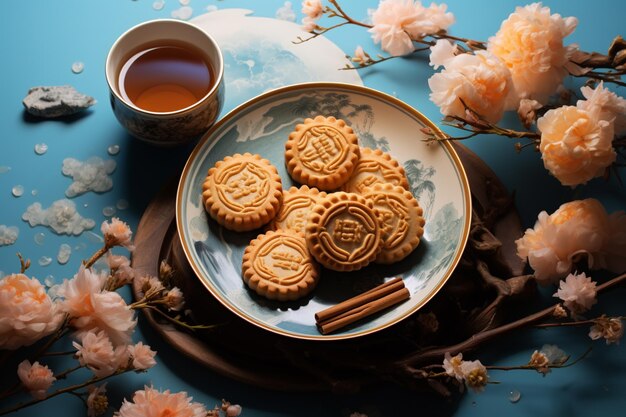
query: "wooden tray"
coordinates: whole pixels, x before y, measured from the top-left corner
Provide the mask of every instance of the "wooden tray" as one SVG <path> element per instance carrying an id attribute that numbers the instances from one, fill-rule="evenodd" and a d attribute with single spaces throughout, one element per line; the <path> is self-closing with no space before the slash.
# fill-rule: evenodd
<path id="1" fill-rule="evenodd" d="M 224 307 L 205 289 L 188 264 L 177 234 L 175 223 L 175 205 L 177 181 L 170 181 L 152 201 L 142 216 L 135 238 L 135 250 L 132 258 L 133 266 L 143 274 L 157 275 L 160 262 L 165 258 L 176 269 L 179 279 L 178 283 L 187 300 L 186 308 L 191 310 L 195 321 L 208 324 L 224 324 L 214 330 L 189 333 L 157 320 L 149 311 L 143 310 L 147 320 L 164 339 L 181 352 L 214 371 L 237 380 L 266 388 L 284 391 L 312 391 L 346 389 L 336 385 L 338 380 L 345 381 L 351 379 L 341 367 L 330 371 L 342 377 L 329 379 L 329 370 L 322 371 L 304 357 L 330 355 L 351 358 L 354 351 L 366 358 L 376 359 L 382 349 L 388 354 L 401 355 L 411 348 L 411 344 L 394 342 L 403 337 L 403 326 L 411 326 L 410 319 L 377 333 L 352 340 L 338 341 L 310 341 L 287 338 L 256 327 L 235 315 Z M 477 155 L 463 145 L 454 144 L 469 177 L 475 215 L 481 218 L 491 218 L 491 211 L 506 204 L 510 199 L 509 193 L 495 175 Z M 524 265 L 517 256 L 514 240 L 522 234 L 520 220 L 513 204 L 498 217 L 489 229 L 502 243 L 499 253 L 499 264 L 504 263 L 510 275 L 521 275 Z M 424 309 L 434 304 L 445 303 L 444 297 L 435 297 Z M 358 379 L 362 383 L 368 376 L 360 375 Z M 136 297 L 138 288 L 132 289 Z M 455 285 L 449 282 L 446 286 Z"/>

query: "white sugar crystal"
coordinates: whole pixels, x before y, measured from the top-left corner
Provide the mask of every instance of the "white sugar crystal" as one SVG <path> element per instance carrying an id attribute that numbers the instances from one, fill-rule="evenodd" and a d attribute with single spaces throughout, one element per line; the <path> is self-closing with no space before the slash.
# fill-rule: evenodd
<path id="1" fill-rule="evenodd" d="M 8 226 L 0 224 L 0 246 L 10 245 L 15 243 L 19 235 L 19 229 L 14 226 Z"/>
<path id="2" fill-rule="evenodd" d="M 22 216 L 22 219 L 28 222 L 31 227 L 39 225 L 48 227 L 58 234 L 79 235 L 85 230 L 92 229 L 95 225 L 94 220 L 82 217 L 77 211 L 75 203 L 69 199 L 56 200 L 48 209 L 43 209 L 41 203 L 36 202 L 29 206 L 26 211 Z"/>
<path id="3" fill-rule="evenodd" d="M 113 216 L 116 212 L 116 211 L 115 207 L 111 206 L 107 206 L 102 209 L 102 214 L 107 217 L 109 217 Z"/>
<path id="4" fill-rule="evenodd" d="M 191 1 L 192 0 L 179 0 L 179 3 L 184 6 L 189 5 Z"/>
<path id="5" fill-rule="evenodd" d="M 275 16 L 277 19 L 294 22 L 296 20 L 296 16 L 294 11 L 292 7 L 292 3 L 290 1 L 286 1 L 282 7 L 277 10 Z"/>
<path id="6" fill-rule="evenodd" d="M 42 246 L 45 240 L 45 233 L 41 232 L 36 234 L 35 233 L 34 239 L 35 243 Z"/>
<path id="7" fill-rule="evenodd" d="M 63 162 L 62 171 L 64 175 L 72 177 L 74 181 L 65 191 L 65 195 L 71 198 L 89 191 L 100 192 L 98 193 L 109 191 L 113 186 L 113 182 L 109 175 L 112 174 L 116 167 L 115 161 L 111 160 L 103 160 L 98 157 L 93 157 L 83 162 L 73 158 L 66 158 Z"/>
<path id="8" fill-rule="evenodd" d="M 153 2 L 152 7 L 154 10 L 159 11 L 163 9 L 164 8 L 165 2 L 162 0 L 158 0 Z"/>
<path id="9" fill-rule="evenodd" d="M 72 250 L 70 246 L 69 245 L 64 243 L 60 245 L 59 250 L 57 256 L 57 260 L 59 264 L 63 265 L 67 263 L 68 262 L 71 255 Z"/>
<path id="10" fill-rule="evenodd" d="M 23 195 L 24 191 L 24 187 L 21 185 L 15 185 L 12 189 L 12 194 L 16 197 L 20 197 Z"/>
<path id="11" fill-rule="evenodd" d="M 171 14 L 172 17 L 177 18 L 183 20 L 187 20 L 191 17 L 193 13 L 193 9 L 189 6 L 183 6 L 178 9 L 172 11 Z"/>
<path id="12" fill-rule="evenodd" d="M 39 258 L 38 263 L 40 266 L 48 266 L 52 262 L 52 258 L 46 256 L 41 256 L 43 257 Z"/>
<path id="13" fill-rule="evenodd" d="M 45 286 L 49 288 L 53 286 L 54 284 L 54 276 L 52 275 L 47 275 L 44 280 L 44 282 Z"/>
<path id="14" fill-rule="evenodd" d="M 48 149 L 48 145 L 45 143 L 39 143 L 34 146 L 34 152 L 38 155 L 42 155 L 46 153 Z"/>
<path id="15" fill-rule="evenodd" d="M 116 155 L 119 153 L 120 149 L 119 145 L 115 144 L 108 147 L 107 151 L 111 156 Z"/>
<path id="16" fill-rule="evenodd" d="M 39 191 L 37 189 L 33 189 L 32 191 L 31 189 L 31 195 L 35 196 L 38 195 Z"/>
<path id="17" fill-rule="evenodd" d="M 71 69 L 73 73 L 78 74 L 82 73 L 84 69 L 84 63 L 77 61 L 72 64 Z"/>

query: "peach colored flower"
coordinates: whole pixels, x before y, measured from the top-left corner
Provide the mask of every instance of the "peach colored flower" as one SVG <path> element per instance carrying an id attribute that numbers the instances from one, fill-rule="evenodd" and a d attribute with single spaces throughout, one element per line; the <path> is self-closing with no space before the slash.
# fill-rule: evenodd
<path id="1" fill-rule="evenodd" d="M 126 346 L 120 346 L 114 347 L 104 330 L 97 333 L 93 331 L 86 332 L 82 339 L 82 344 L 73 341 L 73 345 L 77 350 L 76 355 L 81 365 L 88 367 L 93 372 L 96 377 L 103 377 L 111 375 L 121 368 L 126 368 L 128 361 L 128 351 Z"/>
<path id="2" fill-rule="evenodd" d="M 452 357 L 449 352 L 446 352 L 443 363 L 443 367 L 445 372 L 450 376 L 455 377 L 459 381 L 463 381 L 466 375 L 463 373 L 461 365 L 465 362 L 462 360 L 463 356 L 462 353 L 457 354 L 456 356 Z"/>
<path id="3" fill-rule="evenodd" d="M 535 368 L 539 373 L 543 374 L 543 376 L 547 375 L 551 371 L 549 367 L 549 360 L 545 353 L 535 350 L 531 356 L 528 366 Z"/>
<path id="4" fill-rule="evenodd" d="M 527 129 L 535 122 L 536 114 L 536 110 L 539 110 L 542 106 L 542 104 L 535 100 L 525 99 L 521 99 L 518 108 L 517 112 L 519 118 Z"/>
<path id="5" fill-rule="evenodd" d="M 235 404 L 231 404 L 226 408 L 225 413 L 226 417 L 237 417 L 241 415 L 242 409 L 241 405 Z"/>
<path id="6" fill-rule="evenodd" d="M 131 240 L 132 236 L 132 232 L 129 226 L 125 223 L 117 218 L 113 217 L 110 222 L 104 221 L 101 226 L 101 230 L 104 236 L 105 243 L 108 247 L 123 246 L 132 251 L 134 247 Z"/>
<path id="7" fill-rule="evenodd" d="M 133 396 L 132 402 L 125 399 L 119 411 L 114 416 L 126 417 L 205 417 L 207 413 L 206 408 L 201 404 L 196 402 L 192 402 L 192 398 L 188 396 L 186 392 L 172 393 L 168 390 L 161 392 L 150 387 L 146 386 L 143 390 L 136 391 Z"/>
<path id="8" fill-rule="evenodd" d="M 496 57 L 484 51 L 479 51 L 474 54 L 462 54 L 454 56 L 452 48 L 444 45 L 449 41 L 437 41 L 430 61 L 436 65 L 444 65 L 444 70 L 433 75 L 428 82 L 431 90 L 430 99 L 439 107 L 442 114 L 449 116 L 466 117 L 465 105 L 488 121 L 494 123 L 499 121 L 503 113 L 510 105 L 511 95 L 513 90 L 510 73 L 504 64 Z"/>
<path id="9" fill-rule="evenodd" d="M 359 46 L 361 45 L 357 46 L 355 50 L 352 58 L 352 62 L 357 63 L 361 65 L 363 65 L 371 61 L 371 57 L 366 53 L 365 52 L 361 46 Z"/>
<path id="10" fill-rule="evenodd" d="M 613 121 L 600 120 L 591 113 L 574 106 L 564 106 L 550 110 L 537 120 L 537 126 L 541 133 L 540 149 L 545 168 L 565 186 L 574 186 L 585 183 L 595 177 L 602 176 L 606 170 L 616 159 L 616 153 L 612 144 L 614 136 Z"/>
<path id="11" fill-rule="evenodd" d="M 128 346 L 128 351 L 132 360 L 132 364 L 134 369 L 139 370 L 146 370 L 156 365 L 156 361 L 153 359 L 157 352 L 151 350 L 150 346 L 144 344 L 140 340 L 137 344 Z"/>
<path id="12" fill-rule="evenodd" d="M 306 17 L 302 19 L 302 22 L 301 29 L 307 32 L 313 32 L 317 27 L 318 29 L 317 20 L 309 18 L 310 17 Z"/>
<path id="13" fill-rule="evenodd" d="M 159 279 L 155 277 L 149 275 L 145 275 L 138 278 L 139 286 L 139 291 L 144 297 L 149 298 L 153 298 L 160 295 L 165 289 L 163 285 Z"/>
<path id="14" fill-rule="evenodd" d="M 586 277 L 584 272 L 578 275 L 569 274 L 565 279 L 560 281 L 560 285 L 558 290 L 553 296 L 561 299 L 574 317 L 589 310 L 597 301 L 596 297 L 597 293 L 595 281 L 591 281 L 591 277 Z"/>
<path id="15" fill-rule="evenodd" d="M 591 112 L 597 112 L 597 119 L 610 121 L 613 120 L 615 135 L 620 136 L 626 133 L 626 100 L 604 87 L 601 81 L 595 89 L 588 86 L 582 86 L 581 91 L 586 100 L 580 100 L 576 103 L 578 108 Z"/>
<path id="16" fill-rule="evenodd" d="M 0 279 L 0 349 L 13 349 L 30 345 L 55 331 L 59 326 L 63 317 L 62 313 L 58 307 L 57 303 L 53 302 L 42 284 L 36 278 L 29 278 L 23 274 L 13 274 Z"/>
<path id="17" fill-rule="evenodd" d="M 596 340 L 600 338 L 604 338 L 607 344 L 618 344 L 624 333 L 623 324 L 621 318 L 609 317 L 603 315 L 595 320 L 590 330 L 589 336 L 592 340 Z"/>
<path id="18" fill-rule="evenodd" d="M 47 366 L 39 364 L 39 362 L 35 362 L 31 365 L 30 361 L 24 359 L 18 366 L 17 374 L 21 382 L 34 398 L 40 400 L 45 399 L 47 391 L 56 379 L 54 376 L 52 371 Z"/>
<path id="19" fill-rule="evenodd" d="M 457 50 L 456 44 L 453 43 L 445 39 L 438 39 L 434 45 L 430 47 L 429 63 L 435 70 L 443 66 L 450 60 L 455 57 L 458 51 Z"/>
<path id="20" fill-rule="evenodd" d="M 124 300 L 117 292 L 103 291 L 102 287 L 106 279 L 105 275 L 97 274 L 81 265 L 79 271 L 73 279 L 64 281 L 57 293 L 63 298 L 61 304 L 62 308 L 70 317 L 72 326 L 78 330 L 77 336 L 80 340 L 85 333 L 95 329 L 103 330 L 115 345 L 128 343 L 136 324 L 133 313 Z"/>
<path id="21" fill-rule="evenodd" d="M 302 3 L 302 13 L 306 15 L 308 18 L 317 20 L 322 16 L 324 9 L 323 4 L 322 6 L 321 0 L 303 0 Z"/>
<path id="22" fill-rule="evenodd" d="M 126 256 L 118 255 L 113 255 L 109 253 L 107 257 L 107 262 L 112 272 L 113 280 L 114 278 L 117 288 L 130 283 L 134 280 L 135 273 L 134 269 L 130 265 L 130 260 Z"/>
<path id="23" fill-rule="evenodd" d="M 454 21 L 454 16 L 450 13 L 446 13 L 446 5 L 433 5 L 429 8 L 424 8 L 419 1 L 407 0 L 382 0 L 376 10 L 371 13 L 371 18 L 373 27 L 369 30 L 375 43 L 380 43 L 383 50 L 394 56 L 401 56 L 411 53 L 414 49 L 412 39 L 419 39 L 429 34 L 433 34 L 441 30 L 447 29 Z"/>
<path id="24" fill-rule="evenodd" d="M 86 401 L 87 405 L 87 413 L 88 417 L 95 417 L 99 416 L 103 414 L 107 411 L 109 405 L 108 400 L 106 393 L 106 383 L 104 383 L 99 386 L 95 386 L 91 385 L 87 388 L 89 393 Z"/>
<path id="25" fill-rule="evenodd" d="M 615 272 L 622 272 L 626 267 L 626 215 L 621 211 L 608 215 L 601 203 L 593 198 L 565 203 L 551 215 L 541 212 L 533 229 L 527 229 L 523 237 L 516 241 L 518 255 L 523 259 L 528 258 L 530 266 L 535 270 L 534 274 L 539 283 L 544 284 L 557 281 L 570 273 L 574 263 L 582 258 L 586 258 L 588 266 L 593 269 L 608 269 Z"/>
<path id="26" fill-rule="evenodd" d="M 175 311 L 180 311 L 184 305 L 185 302 L 183 294 L 178 287 L 174 287 L 167 291 L 164 297 L 168 309 Z"/>
<path id="27" fill-rule="evenodd" d="M 515 88 L 519 97 L 536 100 L 545 104 L 550 96 L 554 94 L 571 67 L 573 72 L 577 66 L 569 61 L 576 50 L 576 45 L 564 46 L 562 41 L 575 30 L 578 22 L 576 18 L 572 17 L 563 18 L 558 14 L 550 14 L 549 7 L 542 7 L 542 3 L 535 3 L 522 7 L 518 7 L 502 24 L 497 34 L 488 40 L 488 50 L 501 59 L 510 70 Z"/>

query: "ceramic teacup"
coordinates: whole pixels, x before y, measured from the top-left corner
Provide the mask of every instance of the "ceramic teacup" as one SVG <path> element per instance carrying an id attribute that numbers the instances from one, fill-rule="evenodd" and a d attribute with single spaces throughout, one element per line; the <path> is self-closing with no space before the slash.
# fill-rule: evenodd
<path id="1" fill-rule="evenodd" d="M 201 29 L 190 23 L 178 20 L 164 19 L 145 22 L 133 27 L 120 36 L 112 46 L 107 57 L 105 71 L 110 93 L 110 102 L 115 115 L 120 123 L 134 136 L 142 140 L 161 146 L 171 146 L 185 143 L 198 137 L 214 124 L 224 104 L 223 59 L 219 46 L 213 38 Z M 202 53 L 212 68 L 213 80 L 207 94 L 192 105 L 172 111 L 160 112 L 144 110 L 136 105 L 122 93 L 119 81 L 121 68 L 134 52 L 146 45 L 158 45 L 159 42 L 191 45 Z"/>

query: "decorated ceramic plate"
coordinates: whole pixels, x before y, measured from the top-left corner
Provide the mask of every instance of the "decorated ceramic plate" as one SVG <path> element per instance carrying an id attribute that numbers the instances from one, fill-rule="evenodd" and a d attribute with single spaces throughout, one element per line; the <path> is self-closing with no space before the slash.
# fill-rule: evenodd
<path id="1" fill-rule="evenodd" d="M 189 263 L 202 283 L 216 299 L 240 317 L 262 328 L 284 335 L 303 339 L 324 340 L 352 338 L 372 333 L 392 325 L 418 310 L 437 293 L 452 273 L 462 254 L 469 232 L 471 212 L 470 192 L 466 175 L 455 151 L 448 142 L 427 143 L 421 129 L 425 127 L 438 131 L 436 127 L 419 112 L 396 98 L 366 87 L 337 83 L 306 83 L 284 87 L 261 94 L 231 111 L 204 135 L 192 153 L 183 171 L 177 192 L 176 215 L 178 232 Z M 392 155 L 405 169 L 411 190 L 423 209 L 426 222 L 422 242 L 406 259 L 391 265 L 371 265 L 356 272 L 338 273 L 323 269 L 318 286 L 310 295 L 297 301 L 282 302 L 267 300 L 248 289 L 241 277 L 242 256 L 246 247 L 262 230 L 247 232 L 232 232 L 222 227 L 207 215 L 202 203 L 202 185 L 209 169 L 224 157 L 237 153 L 256 153 L 271 161 L 278 169 L 285 190 L 295 184 L 288 175 L 284 160 L 285 143 L 291 131 L 306 118 L 319 115 L 332 116 L 345 120 L 355 131 L 362 147 L 377 148 Z M 328 335 L 319 334 L 313 314 L 398 276 L 402 277 L 411 295 L 409 300 L 365 320 Z"/>

